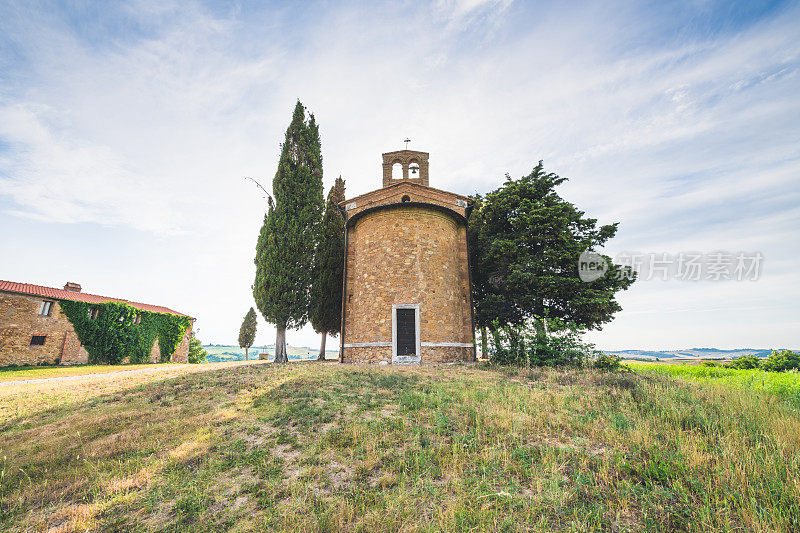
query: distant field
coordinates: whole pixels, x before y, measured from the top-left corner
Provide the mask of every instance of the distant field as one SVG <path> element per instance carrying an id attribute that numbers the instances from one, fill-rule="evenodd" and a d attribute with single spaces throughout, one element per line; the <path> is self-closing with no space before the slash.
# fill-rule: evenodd
<path id="1" fill-rule="evenodd" d="M 670 376 L 722 386 L 749 389 L 769 392 L 787 400 L 794 406 L 800 408 L 800 373 L 792 372 L 767 372 L 760 370 L 744 370 L 705 366 L 694 364 L 655 363 L 629 363 L 630 367 L 640 372 Z"/>
<path id="2" fill-rule="evenodd" d="M 605 353 L 616 355 L 623 359 L 650 362 L 670 362 L 677 361 L 682 362 L 710 360 L 728 360 L 745 355 L 754 355 L 758 357 L 767 357 L 773 350 L 764 348 L 734 349 L 696 348 L 676 350 L 641 350 L 637 349 L 621 350 L 604 350 Z"/>
<path id="3" fill-rule="evenodd" d="M 236 346 L 225 346 L 213 345 L 211 346 L 204 346 L 209 355 L 208 362 L 241 361 L 245 361 L 245 350 Z M 290 360 L 316 360 L 319 350 L 305 347 L 296 347 L 288 346 L 287 351 Z M 269 354 L 270 359 L 274 358 L 274 347 L 254 347 L 249 349 L 249 356 L 251 360 L 258 359 L 260 353 L 265 352 Z M 326 359 L 334 360 L 338 358 L 338 350 L 326 350 Z"/>
<path id="4" fill-rule="evenodd" d="M 15 404 L 0 424 L 0 531 L 593 531 L 800 531 L 800 412 L 774 395 L 749 388 L 714 387 L 655 371 L 608 374 L 591 371 L 542 369 L 529 372 L 473 364 L 438 367 L 365 367 L 308 362 L 284 365 L 231 363 L 166 367 L 165 375 L 150 373 L 111 374 L 80 381 L 0 387 L 0 405 Z"/>

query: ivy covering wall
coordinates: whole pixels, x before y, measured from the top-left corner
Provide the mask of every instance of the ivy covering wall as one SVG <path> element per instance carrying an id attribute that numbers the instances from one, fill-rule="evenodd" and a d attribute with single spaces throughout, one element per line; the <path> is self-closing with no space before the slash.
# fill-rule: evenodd
<path id="1" fill-rule="evenodd" d="M 81 301 L 59 300 L 60 307 L 73 326 L 77 336 L 89 355 L 89 364 L 119 364 L 128 356 L 131 363 L 146 363 L 150 361 L 150 354 L 156 339 L 158 338 L 161 362 L 166 362 L 174 352 L 186 331 L 191 325 L 191 318 L 184 316 L 143 311 L 121 302 L 111 302 L 100 304 L 91 304 Z M 96 318 L 92 318 L 92 309 L 97 309 Z"/>

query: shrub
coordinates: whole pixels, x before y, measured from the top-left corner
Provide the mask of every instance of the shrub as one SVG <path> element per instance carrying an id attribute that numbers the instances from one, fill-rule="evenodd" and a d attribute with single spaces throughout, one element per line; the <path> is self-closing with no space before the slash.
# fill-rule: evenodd
<path id="1" fill-rule="evenodd" d="M 527 351 L 531 366 L 583 366 L 592 348 L 582 342 L 577 336 L 561 333 L 557 333 L 546 337 L 534 338 L 531 346 Z"/>
<path id="2" fill-rule="evenodd" d="M 197 364 L 205 362 L 208 355 L 207 351 L 203 347 L 201 341 L 195 337 L 194 331 L 192 331 L 191 337 L 189 345 L 188 356 L 188 362 L 193 364 Z"/>
<path id="3" fill-rule="evenodd" d="M 703 361 L 702 366 L 711 367 L 715 367 L 718 365 L 713 361 Z"/>
<path id="4" fill-rule="evenodd" d="M 750 369 L 756 369 L 760 367 L 761 360 L 758 356 L 752 355 L 746 355 L 739 357 L 732 360 L 729 366 L 730 368 L 747 370 Z"/>
<path id="5" fill-rule="evenodd" d="M 602 371 L 616 371 L 622 369 L 621 358 L 615 354 L 599 353 L 592 361 L 592 367 Z"/>
<path id="6" fill-rule="evenodd" d="M 782 372 L 796 369 L 800 369 L 800 353 L 794 352 L 785 348 L 784 350 L 773 350 L 769 356 L 761 362 L 761 368 L 766 371 L 778 372 Z"/>
<path id="7" fill-rule="evenodd" d="M 593 345 L 583 342 L 580 335 L 581 331 L 576 327 L 557 321 L 551 321 L 552 331 L 548 334 L 538 334 L 531 324 L 521 327 L 506 326 L 497 328 L 492 333 L 492 344 L 491 363 L 523 366 L 527 363 L 531 366 L 541 367 L 548 366 L 552 367 L 567 366 L 583 367 L 591 359 L 596 358 L 602 354 L 596 350 Z"/>

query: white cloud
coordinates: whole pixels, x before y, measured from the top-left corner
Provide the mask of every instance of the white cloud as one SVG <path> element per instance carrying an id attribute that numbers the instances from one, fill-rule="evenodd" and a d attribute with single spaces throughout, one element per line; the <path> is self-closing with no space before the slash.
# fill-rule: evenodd
<path id="1" fill-rule="evenodd" d="M 1 81 L 0 102 L 0 158 L 0 210 L 42 221 L 134 228 L 171 245 L 176 256 L 162 252 L 164 283 L 137 297 L 137 266 L 121 267 L 117 289 L 121 296 L 163 303 L 197 315 L 207 340 L 231 341 L 250 302 L 253 249 L 264 206 L 258 191 L 242 177 L 255 176 L 268 186 L 295 99 L 301 98 L 321 123 L 326 183 L 342 173 L 353 196 L 380 185 L 380 152 L 399 147 L 406 135 L 414 148 L 431 151 L 431 184 L 464 193 L 486 191 L 498 185 L 506 171 L 519 176 L 543 157 L 547 168 L 571 178 L 562 194 L 602 222 L 622 221 L 613 248 L 671 252 L 727 246 L 764 251 L 769 261 L 784 265 L 798 253 L 798 182 L 800 159 L 798 152 L 800 38 L 796 31 L 797 7 L 740 31 L 668 43 L 646 38 L 662 23 L 640 12 L 597 4 L 578 11 L 556 5 L 531 6 L 502 2 L 439 2 L 427 8 L 393 4 L 370 8 L 317 6 L 312 13 L 288 8 L 254 11 L 146 1 L 114 15 L 123 29 L 96 42 L 44 12 L 25 13 L 3 27 L 22 58 L 14 67 L 25 76 Z M 725 335 L 739 329 L 720 319 L 715 336 L 687 327 L 694 319 L 676 317 L 688 288 L 662 292 L 644 281 L 623 297 L 625 312 L 596 339 L 615 346 L 658 347 L 668 335 L 691 344 L 725 345 Z M 763 309 L 780 308 L 788 300 L 779 282 L 766 276 L 752 293 Z M 658 336 L 640 326 L 642 310 L 664 308 Z M 700 284 L 689 292 L 702 301 L 729 296 Z M 26 262 L 19 258 L 6 267 L 25 281 Z M 313 344 L 315 336 L 306 330 L 289 341 Z M 770 344 L 770 337 L 751 332 L 754 344 Z M 81 267 L 86 276 L 99 276 L 88 263 Z M 658 304 L 649 303 L 647 294 L 658 294 Z M 261 330 L 259 343 L 272 338 Z M 123 243 L 104 242 L 112 250 Z"/>

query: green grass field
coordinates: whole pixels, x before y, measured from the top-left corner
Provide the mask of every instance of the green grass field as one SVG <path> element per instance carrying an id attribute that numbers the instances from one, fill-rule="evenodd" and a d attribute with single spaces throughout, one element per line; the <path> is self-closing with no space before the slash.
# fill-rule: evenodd
<path id="1" fill-rule="evenodd" d="M 191 365 L 193 374 L 170 368 L 170 376 L 143 373 L 89 382 L 0 387 L 0 402 L 15 401 L 17 407 L 0 421 L 0 530 L 221 531 L 281 530 L 302 531 L 453 531 L 608 530 L 783 531 L 800 529 L 800 413 L 777 395 L 748 388 L 720 387 L 651 372 L 611 374 L 574 370 L 517 371 L 488 368 L 482 365 L 408 368 L 296 363 L 287 365 Z"/>
<path id="2" fill-rule="evenodd" d="M 630 363 L 629 366 L 636 371 L 651 374 L 664 375 L 701 382 L 711 385 L 737 388 L 742 389 L 764 391 L 784 399 L 795 407 L 800 408 L 800 373 L 794 372 L 767 372 L 760 370 L 743 370 L 726 368 L 719 366 L 713 367 L 698 365 L 647 363 Z"/>

